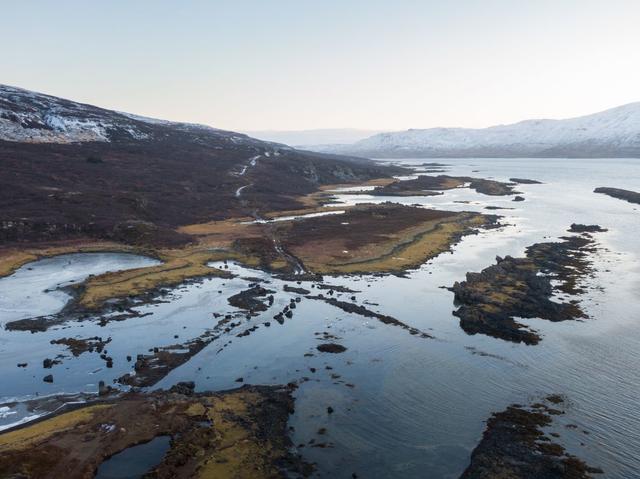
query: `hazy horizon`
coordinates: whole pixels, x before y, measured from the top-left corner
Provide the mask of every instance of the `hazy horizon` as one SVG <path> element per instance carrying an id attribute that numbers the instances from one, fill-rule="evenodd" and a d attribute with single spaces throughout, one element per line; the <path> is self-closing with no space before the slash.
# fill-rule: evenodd
<path id="1" fill-rule="evenodd" d="M 51 3 L 38 1 L 6 4 L 4 9 L 5 23 L 0 38 L 6 46 L 0 82 L 111 109 L 177 121 L 202 123 L 225 129 L 243 131 L 292 131 L 325 129 L 392 130 L 438 127 L 466 127 L 479 128 L 537 118 L 559 119 L 586 115 L 639 100 L 640 69 L 635 61 L 635 46 L 640 44 L 640 4 L 629 0 L 552 2 L 462 1 L 455 5 L 438 2 L 338 2 L 334 0 L 312 4 L 289 1 L 197 2 L 113 2 L 97 5 L 73 0 Z"/>

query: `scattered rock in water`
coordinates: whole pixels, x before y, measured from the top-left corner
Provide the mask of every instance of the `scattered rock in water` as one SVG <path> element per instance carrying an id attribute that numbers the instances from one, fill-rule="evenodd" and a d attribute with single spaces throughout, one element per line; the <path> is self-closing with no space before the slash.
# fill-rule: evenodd
<path id="1" fill-rule="evenodd" d="M 512 183 L 523 184 L 542 184 L 542 182 L 536 180 L 517 178 L 510 178 L 510 180 Z"/>
<path id="2" fill-rule="evenodd" d="M 328 353 L 335 353 L 335 354 L 344 352 L 348 349 L 347 348 L 339 344 L 331 343 L 322 343 L 324 344 L 319 344 L 316 348 L 318 351 Z"/>
<path id="3" fill-rule="evenodd" d="M 43 361 L 43 368 L 48 369 L 52 368 L 53 366 L 61 363 L 61 361 L 57 359 L 55 359 L 45 358 Z"/>
<path id="4" fill-rule="evenodd" d="M 82 339 L 76 338 L 63 338 L 49 341 L 52 344 L 59 345 L 63 345 L 67 347 L 75 357 L 76 357 L 86 352 L 94 352 L 102 353 L 106 345 L 111 342 L 111 338 L 104 340 L 100 337 L 96 336 L 89 338 Z"/>
<path id="5" fill-rule="evenodd" d="M 114 389 L 110 386 L 107 386 L 104 381 L 100 380 L 98 386 L 98 395 L 101 396 L 106 396 L 110 394 Z"/>
<path id="6" fill-rule="evenodd" d="M 53 383 L 53 375 L 50 374 L 43 377 L 43 381 L 47 383 Z"/>
<path id="7" fill-rule="evenodd" d="M 308 296 L 309 299 L 321 300 L 346 312 L 360 315 L 366 317 L 374 318 L 385 324 L 390 325 L 397 326 L 407 330 L 410 334 L 418 336 L 422 338 L 432 338 L 432 336 L 416 328 L 410 326 L 390 316 L 374 312 L 363 306 L 344 301 L 339 300 L 335 298 L 328 298 L 322 295 L 316 296 Z"/>
<path id="8" fill-rule="evenodd" d="M 161 348 L 156 347 L 152 349 L 153 353 L 148 355 L 138 355 L 134 367 L 135 374 L 126 374 L 117 379 L 119 383 L 135 387 L 145 387 L 153 385 L 165 376 L 172 370 L 186 362 L 210 343 L 218 337 L 216 336 L 210 336 L 212 337 L 198 338 L 185 343 L 172 345 Z"/>
<path id="9" fill-rule="evenodd" d="M 335 285 L 324 283 L 318 283 L 316 287 L 319 289 L 328 290 L 329 290 L 329 294 L 333 294 L 333 292 L 348 293 L 356 293 L 360 292 L 344 286 L 339 285 Z"/>
<path id="10" fill-rule="evenodd" d="M 267 304 L 260 299 L 262 297 L 266 297 L 275 292 L 258 285 L 254 285 L 248 289 L 229 297 L 227 302 L 231 305 L 237 308 L 249 311 L 266 311 L 273 302 L 267 299 Z"/>
<path id="11" fill-rule="evenodd" d="M 520 202 L 525 201 L 525 198 L 519 195 L 518 195 L 514 197 L 512 201 L 516 202 Z"/>
<path id="12" fill-rule="evenodd" d="M 599 187 L 594 190 L 595 193 L 599 193 L 607 195 L 614 198 L 624 200 L 631 203 L 640 204 L 640 193 L 634 191 L 621 189 L 617 188 L 603 187 Z"/>
<path id="13" fill-rule="evenodd" d="M 598 225 L 589 225 L 579 224 L 573 223 L 568 230 L 569 232 L 580 233 L 590 233 L 603 232 L 607 232 L 608 230 Z"/>
<path id="14" fill-rule="evenodd" d="M 298 287 L 294 287 L 290 286 L 286 283 L 282 289 L 286 292 L 304 295 L 310 294 L 310 291 L 306 289 Z"/>
<path id="15" fill-rule="evenodd" d="M 498 478 L 521 479 L 535 478 L 572 479 L 591 479 L 592 475 L 603 473 L 601 469 L 591 467 L 578 458 L 567 453 L 564 448 L 545 435 L 543 429 L 553 423 L 551 410 L 542 403 L 528 408 L 518 405 L 509 406 L 506 410 L 493 414 L 489 419 L 481 441 L 471 454 L 470 464 L 459 479 L 491 479 Z M 558 395 L 552 395 L 547 398 L 562 398 Z"/>
<path id="16" fill-rule="evenodd" d="M 456 282 L 451 289 L 454 293 L 456 303 L 461 306 L 453 314 L 460 318 L 460 327 L 469 334 L 484 334 L 509 341 L 536 345 L 540 340 L 540 335 L 517 322 L 515 318 L 538 318 L 554 321 L 561 321 L 587 317 L 574 300 L 566 303 L 551 300 L 555 291 L 575 295 L 584 291 L 576 285 L 579 279 L 592 271 L 587 255 L 595 250 L 593 240 L 582 236 L 566 237 L 560 242 L 535 244 L 527 248 L 526 257 L 520 258 L 507 257 L 503 258 L 498 257 L 495 265 L 489 266 L 479 273 L 467 273 L 466 281 Z M 559 283 L 554 287 L 553 279 Z"/>

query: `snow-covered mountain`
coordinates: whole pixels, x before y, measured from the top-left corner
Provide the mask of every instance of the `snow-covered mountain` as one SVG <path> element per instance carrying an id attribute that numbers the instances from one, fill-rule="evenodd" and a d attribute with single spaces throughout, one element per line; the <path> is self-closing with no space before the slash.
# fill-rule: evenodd
<path id="1" fill-rule="evenodd" d="M 381 133 L 349 145 L 328 145 L 314 148 L 314 150 L 381 158 L 386 157 L 400 158 L 417 157 L 629 157 L 640 157 L 640 101 L 586 116 L 562 120 L 529 120 L 509 125 L 500 125 L 483 129 L 449 128 L 415 129 L 399 132 Z"/>
<path id="2" fill-rule="evenodd" d="M 66 144 L 86 142 L 102 142 L 152 140 L 171 132 L 181 131 L 194 133 L 205 132 L 210 137 L 217 137 L 237 144 L 257 142 L 243 134 L 216 129 L 208 126 L 188 123 L 178 123 L 109 110 L 15 87 L 0 84 L 0 140 L 27 143 L 49 143 Z"/>

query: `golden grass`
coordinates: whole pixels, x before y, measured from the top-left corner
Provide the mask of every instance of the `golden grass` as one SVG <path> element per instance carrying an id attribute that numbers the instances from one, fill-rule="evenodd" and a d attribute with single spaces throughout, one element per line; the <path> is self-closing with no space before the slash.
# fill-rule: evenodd
<path id="1" fill-rule="evenodd" d="M 292 253 L 302 260 L 311 271 L 322 274 L 335 274 L 389 272 L 402 270 L 417 266 L 449 249 L 457 237 L 471 228 L 482 226 L 486 221 L 486 217 L 478 215 L 461 214 L 454 217 L 427 221 L 391 235 L 387 235 L 387 240 L 374 244 L 369 244 L 354 250 L 348 250 L 343 239 L 338 238 L 327 241 L 310 242 L 298 247 L 292 248 Z"/>
<path id="2" fill-rule="evenodd" d="M 160 259 L 164 260 L 161 265 L 107 273 L 89 278 L 84 282 L 84 289 L 79 299 L 79 304 L 85 308 L 90 309 L 99 308 L 106 300 L 142 294 L 160 286 L 174 286 L 180 284 L 189 279 L 200 277 L 220 275 L 224 274 L 222 270 L 207 266 L 208 262 L 230 259 L 244 260 L 245 263 L 252 263 L 251 258 L 243 258 L 233 252 L 209 250 L 186 249 L 184 250 L 168 250 L 159 252 Z"/>
<path id="3" fill-rule="evenodd" d="M 7 450 L 20 450 L 41 442 L 55 434 L 71 429 L 83 423 L 90 421 L 96 412 L 113 406 L 103 404 L 85 407 L 47 419 L 24 428 L 19 429 L 0 435 L 0 451 Z"/>
<path id="4" fill-rule="evenodd" d="M 278 454 L 268 440 L 260 440 L 253 434 L 252 423 L 249 417 L 249 408 L 259 407 L 263 398 L 258 394 L 251 392 L 240 392 L 215 398 L 207 413 L 208 418 L 214 423 L 216 432 L 216 447 L 213 452 L 202 460 L 198 468 L 197 477 L 204 479 L 231 478 L 246 479 L 257 479 L 279 477 L 278 471 L 274 466 L 274 460 Z"/>

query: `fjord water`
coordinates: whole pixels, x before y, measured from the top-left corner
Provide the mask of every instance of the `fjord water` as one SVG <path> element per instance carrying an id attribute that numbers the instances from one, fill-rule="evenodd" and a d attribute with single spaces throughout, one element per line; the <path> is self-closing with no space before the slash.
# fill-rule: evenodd
<path id="1" fill-rule="evenodd" d="M 222 336 L 153 387 L 167 388 L 181 380 L 194 380 L 199 390 L 236 388 L 238 377 L 251 384 L 281 384 L 300 380 L 296 396 L 296 411 L 290 420 L 293 441 L 306 459 L 318 464 L 318 477 L 348 477 L 354 472 L 360 477 L 457 477 L 463 471 L 491 413 L 514 403 L 526 404 L 556 392 L 567 397 L 566 414 L 554 417 L 552 430 L 560 434 L 559 443 L 591 465 L 601 467 L 608 478 L 632 478 L 640 468 L 640 295 L 640 206 L 592 192 L 599 185 L 640 191 L 640 160 L 494 159 L 403 160 L 418 170 L 434 160 L 447 165 L 445 174 L 508 180 L 513 177 L 543 181 L 541 185 L 518 185 L 526 201 L 513 203 L 510 197 L 490 197 L 459 188 L 434 197 L 383 198 L 340 192 L 336 197 L 345 204 L 392 201 L 445 209 L 478 211 L 501 214 L 503 227 L 466 237 L 452 249 L 404 276 L 325 277 L 325 282 L 354 289 L 358 303 L 428 332 L 436 339 L 419 338 L 402 329 L 342 311 L 322 302 L 302 298 L 292 317 L 280 325 L 271 318 L 298 295 L 283 291 L 284 281 L 237 265 L 230 265 L 234 279 L 213 278 L 174 289 L 161 303 L 134 307 L 145 315 L 101 326 L 94 320 L 67 323 L 42 333 L 0 331 L 0 403 L 58 393 L 96 392 L 98 380 L 110 382 L 133 368 L 125 356 L 147 353 L 148 349 L 193 339 L 214 326 L 213 313 L 233 312 L 226 299 L 260 277 L 275 294 L 275 306 L 245 323 L 261 327 L 246 337 Z M 467 336 L 459 327 L 452 293 L 444 288 L 464 279 L 466 271 L 478 271 L 494 263 L 496 255 L 522 255 L 527 245 L 564 236 L 571 223 L 598 224 L 610 231 L 595 235 L 599 249 L 593 258 L 595 275 L 583 279 L 587 292 L 579 298 L 590 319 L 557 323 L 533 319 L 522 321 L 542 333 L 542 342 L 535 346 L 517 345 L 481 335 Z M 24 302 L 24 273 L 0 280 L 3 319 L 52 314 L 62 303 L 44 308 Z M 95 352 L 72 357 L 64 347 L 50 344 L 51 339 L 95 336 L 112 339 L 107 348 L 115 363 L 109 369 Z M 36 279 L 74 264 L 93 272 L 104 267 L 91 265 L 98 259 L 84 254 L 35 262 L 24 268 Z M 344 354 L 323 354 L 315 350 L 320 333 L 332 333 L 347 350 Z M 0 423 L 9 424 L 35 413 L 14 403 L 0 408 Z M 42 368 L 42 358 L 63 355 L 62 363 L 46 370 Z M 54 384 L 42 383 L 43 375 L 54 374 Z M 66 279 L 37 287 L 49 289 Z M 344 301 L 353 294 L 336 293 Z M 27 368 L 16 368 L 18 362 L 28 362 Z M 513 208 L 491 211 L 486 206 Z M 306 282 L 299 286 L 310 289 L 313 284 Z"/>

